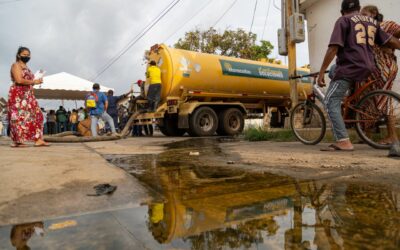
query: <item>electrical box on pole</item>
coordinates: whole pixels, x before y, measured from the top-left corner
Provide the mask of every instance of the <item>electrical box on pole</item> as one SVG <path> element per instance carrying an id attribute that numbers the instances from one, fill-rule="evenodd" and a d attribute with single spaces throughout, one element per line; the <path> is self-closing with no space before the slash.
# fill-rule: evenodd
<path id="1" fill-rule="evenodd" d="M 287 56 L 288 54 L 288 50 L 286 34 L 286 30 L 282 29 L 278 29 L 278 41 L 279 55 L 283 56 Z"/>
<path id="2" fill-rule="evenodd" d="M 281 27 L 278 31 L 278 42 L 279 54 L 282 56 L 287 56 L 288 54 L 287 32 L 286 17 L 286 4 L 285 0 L 281 0 Z"/>
<path id="3" fill-rule="evenodd" d="M 305 19 L 304 15 L 299 13 L 292 13 L 294 14 L 289 17 L 289 24 L 290 38 L 292 42 L 301 43 L 305 41 L 305 23 L 304 19 Z"/>

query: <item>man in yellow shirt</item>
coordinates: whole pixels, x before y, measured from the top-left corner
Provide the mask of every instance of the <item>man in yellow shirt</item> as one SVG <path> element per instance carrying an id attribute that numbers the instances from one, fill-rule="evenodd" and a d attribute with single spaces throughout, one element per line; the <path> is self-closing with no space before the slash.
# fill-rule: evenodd
<path id="1" fill-rule="evenodd" d="M 159 67 L 158 68 L 155 61 L 151 61 L 146 73 L 146 75 L 148 79 L 150 85 L 148 90 L 147 97 L 149 104 L 149 108 L 151 112 L 154 112 L 157 108 L 160 101 L 162 84 L 161 86 L 161 71 Z"/>

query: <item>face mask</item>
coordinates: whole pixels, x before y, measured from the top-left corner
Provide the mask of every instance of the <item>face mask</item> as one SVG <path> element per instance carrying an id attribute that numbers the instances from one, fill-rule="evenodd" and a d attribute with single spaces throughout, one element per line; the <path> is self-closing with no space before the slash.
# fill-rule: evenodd
<path id="1" fill-rule="evenodd" d="M 20 60 L 25 63 L 29 62 L 30 58 L 29 56 L 20 56 Z"/>

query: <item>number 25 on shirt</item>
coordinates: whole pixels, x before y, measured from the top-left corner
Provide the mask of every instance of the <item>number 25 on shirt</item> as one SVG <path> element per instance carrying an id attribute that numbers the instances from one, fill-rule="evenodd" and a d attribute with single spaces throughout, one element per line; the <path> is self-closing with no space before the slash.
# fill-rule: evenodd
<path id="1" fill-rule="evenodd" d="M 357 43 L 360 44 L 367 44 L 367 39 L 370 46 L 374 46 L 375 44 L 375 38 L 377 30 L 378 29 L 374 26 L 368 25 L 367 28 L 368 26 L 367 30 L 363 24 L 357 24 L 356 26 L 355 24 L 355 28 L 357 39 Z"/>

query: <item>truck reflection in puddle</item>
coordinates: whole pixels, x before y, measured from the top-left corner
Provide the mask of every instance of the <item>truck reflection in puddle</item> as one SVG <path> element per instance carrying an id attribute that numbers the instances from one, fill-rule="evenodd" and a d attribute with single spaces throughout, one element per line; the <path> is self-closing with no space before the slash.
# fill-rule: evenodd
<path id="1" fill-rule="evenodd" d="M 362 186 L 354 184 L 309 182 L 297 183 L 293 181 L 286 184 L 274 186 L 273 183 L 281 180 L 279 176 L 257 174 L 244 177 L 252 180 L 250 192 L 236 180 L 236 192 L 229 193 L 226 185 L 234 187 L 235 183 L 209 182 L 181 189 L 183 183 L 177 183 L 174 178 L 180 176 L 170 173 L 162 178 L 162 185 L 169 185 L 169 189 L 164 189 L 162 194 L 164 198 L 138 208 L 119 210 L 46 221 L 42 223 L 26 224 L 0 228 L 0 249 L 13 249 L 12 245 L 16 246 L 28 245 L 34 249 L 145 249 L 224 249 L 228 248 L 253 249 L 399 249 L 400 243 L 398 193 L 383 186 Z M 44 238 L 33 233 L 35 225 L 44 229 Z M 69 221 L 76 221 L 72 226 L 65 227 L 57 227 L 53 225 L 65 225 Z M 226 191 L 218 190 L 219 184 Z M 5 240 L 11 231 L 11 239 Z M 260 189 L 253 188 L 256 182 Z"/>
<path id="2" fill-rule="evenodd" d="M 164 197 L 164 201 L 155 202 L 149 205 L 148 226 L 154 237 L 159 243 L 168 244 L 179 238 L 189 243 L 192 249 L 219 249 L 223 247 L 245 248 L 263 245 L 268 248 L 273 246 L 288 249 L 346 249 L 363 248 L 376 249 L 383 246 L 387 249 L 400 249 L 400 234 L 399 193 L 386 186 L 365 184 L 345 183 L 332 180 L 326 181 L 298 181 L 293 178 L 261 172 L 249 172 L 237 167 L 227 166 L 218 144 L 212 143 L 207 139 L 182 142 L 161 155 L 132 157 L 115 160 L 114 163 L 133 175 Z M 189 153 L 198 149 L 200 157 L 191 157 Z"/>

